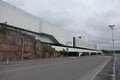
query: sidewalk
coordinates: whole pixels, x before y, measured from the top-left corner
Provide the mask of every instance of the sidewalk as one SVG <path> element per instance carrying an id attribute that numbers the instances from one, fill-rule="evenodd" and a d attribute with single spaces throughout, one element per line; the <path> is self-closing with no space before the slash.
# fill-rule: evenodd
<path id="1" fill-rule="evenodd" d="M 13 61 L 9 61 L 7 65 L 7 60 L 5 61 L 0 61 L 0 66 L 8 65 L 19 64 L 28 63 L 37 61 L 35 62 L 41 62 L 49 60 L 58 59 L 64 59 L 68 57 L 59 57 L 57 58 L 53 58 L 41 59 L 43 58 L 39 59 L 24 59 L 23 61 L 21 60 Z"/>

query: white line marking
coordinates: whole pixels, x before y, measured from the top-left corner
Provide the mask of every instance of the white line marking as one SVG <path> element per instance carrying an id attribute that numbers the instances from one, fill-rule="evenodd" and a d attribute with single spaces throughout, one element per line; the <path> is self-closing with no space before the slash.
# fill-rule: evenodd
<path id="1" fill-rule="evenodd" d="M 97 72 L 92 76 L 90 80 L 93 80 L 97 75 L 98 74 L 102 71 L 102 70 L 108 63 L 111 59 L 108 60 L 103 64 L 96 70 Z"/>
<path id="2" fill-rule="evenodd" d="M 91 71 L 81 78 L 80 80 L 93 80 L 97 75 L 105 66 L 106 64 L 107 66 L 107 63 L 112 59 L 108 59 L 105 63 L 101 64 L 98 68 Z"/>

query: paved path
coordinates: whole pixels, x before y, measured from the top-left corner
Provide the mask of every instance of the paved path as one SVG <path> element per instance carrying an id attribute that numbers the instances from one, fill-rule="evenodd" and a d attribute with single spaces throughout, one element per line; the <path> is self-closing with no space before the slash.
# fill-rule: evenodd
<path id="1" fill-rule="evenodd" d="M 116 54 L 116 66 L 115 71 L 116 69 L 115 73 L 116 71 L 116 80 L 120 80 L 120 54 Z"/>
<path id="2" fill-rule="evenodd" d="M 15 63 L 13 63 L 9 65 L 0 65 L 0 80 L 88 80 L 92 79 L 111 58 L 112 57 L 95 56 L 86 56 L 88 57 L 84 57 L 76 58 L 77 57 L 69 58 L 60 58 L 54 59 L 38 60 L 34 60 L 26 61 Z"/>

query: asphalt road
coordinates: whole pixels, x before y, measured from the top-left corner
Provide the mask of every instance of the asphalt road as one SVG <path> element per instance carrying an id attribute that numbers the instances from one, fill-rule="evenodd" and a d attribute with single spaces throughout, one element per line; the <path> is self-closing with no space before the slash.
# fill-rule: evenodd
<path id="1" fill-rule="evenodd" d="M 104 67 L 111 58 L 112 57 L 95 56 L 86 56 L 88 57 L 84 57 L 76 58 L 77 57 L 69 58 L 60 58 L 54 59 L 38 60 L 32 60 L 20 62 L 14 62 L 9 65 L 0 65 L 0 80 L 92 80 L 97 73 Z"/>

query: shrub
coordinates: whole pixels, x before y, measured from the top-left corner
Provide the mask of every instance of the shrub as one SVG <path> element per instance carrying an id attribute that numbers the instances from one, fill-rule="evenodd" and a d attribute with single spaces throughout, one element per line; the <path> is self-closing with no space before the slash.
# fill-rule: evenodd
<path id="1" fill-rule="evenodd" d="M 53 49 L 51 47 L 47 46 L 44 45 L 43 48 L 43 52 L 45 53 L 49 53 L 50 55 L 53 54 Z"/>
<path id="2" fill-rule="evenodd" d="M 113 53 L 113 51 L 111 50 L 102 50 L 103 54 L 106 55 L 112 55 Z"/>
<path id="3" fill-rule="evenodd" d="M 65 50 L 65 49 L 61 50 L 60 49 L 60 54 L 64 56 L 65 56 L 66 51 Z"/>

